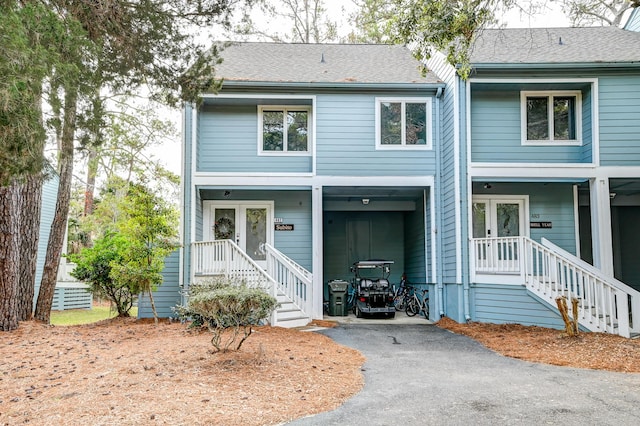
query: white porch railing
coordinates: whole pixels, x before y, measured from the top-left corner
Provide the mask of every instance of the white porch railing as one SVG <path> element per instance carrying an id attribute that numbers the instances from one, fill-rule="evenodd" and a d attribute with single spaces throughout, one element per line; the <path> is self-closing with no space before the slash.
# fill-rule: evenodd
<path id="1" fill-rule="evenodd" d="M 270 276 L 232 240 L 218 240 L 216 241 L 196 242 L 192 243 L 192 281 L 199 276 L 212 276 L 219 275 L 245 281 L 249 287 L 261 287 L 275 298 L 278 293 L 278 283 Z M 271 325 L 275 326 L 277 322 L 275 311 L 270 320 Z"/>
<path id="2" fill-rule="evenodd" d="M 276 298 L 284 294 L 287 306 L 275 312 L 270 321 L 272 326 L 287 319 L 287 324 L 292 324 L 297 321 L 308 322 L 312 308 L 312 274 L 270 245 L 265 244 L 267 267 L 266 271 L 252 259 L 232 240 L 217 240 L 219 241 L 196 242 L 192 244 L 192 281 L 199 277 L 216 276 L 232 277 L 244 281 L 250 286 L 263 288 Z M 279 319 L 278 314 L 282 314 L 283 318 Z"/>
<path id="3" fill-rule="evenodd" d="M 304 312 L 308 314 L 312 312 L 313 308 L 312 285 L 312 274 L 304 268 L 270 245 L 265 243 L 265 247 L 267 258 L 267 273 L 279 283 L 280 290 Z"/>
<path id="4" fill-rule="evenodd" d="M 590 330 L 617 334 L 626 337 L 640 332 L 640 292 L 611 277 L 606 277 L 601 271 L 549 242 L 543 239 L 543 245 L 525 237 L 472 239 L 473 260 L 476 274 L 507 274 L 518 275 L 523 279 L 527 289 L 555 307 L 557 297 L 565 296 L 570 300 L 575 297 L 579 300 L 578 311 L 579 323 Z"/>

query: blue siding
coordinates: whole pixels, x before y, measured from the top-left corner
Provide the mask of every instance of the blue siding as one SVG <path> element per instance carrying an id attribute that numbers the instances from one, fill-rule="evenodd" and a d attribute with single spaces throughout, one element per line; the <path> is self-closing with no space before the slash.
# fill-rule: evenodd
<path id="1" fill-rule="evenodd" d="M 521 124 L 520 91 L 472 91 L 471 110 L 471 128 L 472 148 L 471 153 L 473 162 L 511 162 L 558 163 L 579 163 L 584 162 L 586 158 L 590 159 L 590 155 L 585 155 L 584 146 L 523 146 L 521 140 Z M 590 115 L 583 116 L 583 145 L 591 146 L 591 130 L 584 131 L 591 128 Z M 583 111 L 589 108 L 583 102 Z"/>
<path id="2" fill-rule="evenodd" d="M 257 105 L 241 106 L 206 106 L 201 109 L 199 117 L 199 133 L 197 157 L 197 170 L 202 172 L 312 172 L 312 155 L 302 156 L 271 155 L 265 156 L 258 156 L 258 112 Z"/>
<path id="3" fill-rule="evenodd" d="M 173 317 L 174 315 L 171 308 L 181 303 L 180 287 L 178 282 L 179 274 L 179 251 L 177 249 L 165 259 L 165 266 L 163 273 L 164 281 L 153 294 L 157 315 L 162 318 Z M 138 305 L 138 318 L 152 318 L 153 314 L 147 293 L 139 296 Z"/>
<path id="4" fill-rule="evenodd" d="M 41 283 L 49 237 L 54 216 L 57 198 L 57 194 L 59 185 L 59 176 L 54 173 L 51 177 L 44 181 L 42 193 L 42 204 L 40 216 L 40 225 L 38 247 L 36 264 L 35 287 L 34 308 L 37 301 L 37 297 Z M 64 257 L 60 262 L 65 262 Z"/>
<path id="5" fill-rule="evenodd" d="M 266 186 L 263 191 L 234 189 L 229 197 L 224 198 L 225 201 L 256 201 L 263 200 L 274 201 L 274 217 L 283 218 L 283 223 L 294 225 L 294 231 L 274 231 L 274 246 L 296 262 L 308 270 L 312 272 L 312 252 L 311 195 L 310 191 L 282 190 L 271 190 Z M 211 200 L 215 191 L 207 189 L 200 194 L 201 200 Z M 202 230 L 202 203 L 199 202 L 198 212 L 199 211 L 197 228 Z"/>
<path id="6" fill-rule="evenodd" d="M 431 251 L 430 240 L 424 237 L 430 237 L 430 232 L 425 231 L 425 220 L 424 209 L 422 200 L 416 203 L 416 211 L 405 213 L 404 240 L 405 265 L 404 270 L 410 282 L 425 283 L 431 281 L 431 278 L 425 275 L 425 269 L 430 266 L 431 260 L 430 255 Z M 430 244 L 427 248 L 427 257 L 425 260 L 425 243 Z M 430 213 L 426 218 L 428 225 L 430 222 Z"/>
<path id="7" fill-rule="evenodd" d="M 574 212 L 573 189 L 572 184 L 566 183 L 506 183 L 498 182 L 492 184 L 492 188 L 488 190 L 476 187 L 474 194 L 499 195 L 529 195 L 529 210 L 531 217 L 527 218 L 527 222 L 552 222 L 552 229 L 535 228 L 530 230 L 530 237 L 539 242 L 543 237 L 571 253 L 576 253 L 575 227 L 576 218 Z"/>
<path id="8" fill-rule="evenodd" d="M 471 316 L 473 321 L 486 322 L 499 324 L 514 323 L 525 325 L 534 325 L 558 329 L 564 329 L 564 324 L 557 310 L 542 303 L 522 286 L 508 285 L 476 284 L 471 287 L 470 294 L 471 302 Z"/>
<path id="9" fill-rule="evenodd" d="M 640 166 L 640 79 L 637 75 L 621 75 L 600 77 L 600 142 L 601 166 Z"/>
<path id="10" fill-rule="evenodd" d="M 429 65 L 448 85 L 440 102 L 441 130 L 439 145 L 437 149 L 438 155 L 438 169 L 436 177 L 436 227 L 439 231 L 438 236 L 439 240 L 437 245 L 440 250 L 438 254 L 442 264 L 438 276 L 444 283 L 456 282 L 457 269 L 456 254 L 460 242 L 456 231 L 456 201 L 454 195 L 457 191 L 455 184 L 455 162 L 461 160 L 455 157 L 456 130 L 455 109 L 456 95 L 459 102 L 464 96 L 464 84 L 460 84 L 461 91 L 455 92 L 457 78 L 453 68 L 446 63 L 444 59 L 440 61 L 435 58 Z M 460 114 L 465 113 L 461 109 Z"/>
<path id="11" fill-rule="evenodd" d="M 317 127 L 317 175 L 324 175 L 376 176 L 385 175 L 398 175 L 402 176 L 433 175 L 435 168 L 435 157 L 434 150 L 376 150 L 375 141 L 375 113 L 376 107 L 375 94 L 323 94 L 317 96 L 317 111 L 316 115 Z M 404 94 L 385 94 L 377 96 L 394 97 L 409 96 Z M 413 92 L 410 96 L 425 97 L 426 95 Z"/>
<path id="12" fill-rule="evenodd" d="M 625 30 L 640 32 L 640 8 L 635 8 L 632 12 L 627 22 L 624 27 Z"/>

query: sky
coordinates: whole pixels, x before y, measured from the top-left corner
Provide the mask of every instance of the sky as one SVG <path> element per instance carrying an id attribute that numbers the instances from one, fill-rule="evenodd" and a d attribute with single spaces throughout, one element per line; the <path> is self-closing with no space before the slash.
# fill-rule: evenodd
<path id="1" fill-rule="evenodd" d="M 565 27 L 570 25 L 569 20 L 565 17 L 557 4 L 553 3 L 548 3 L 546 11 L 542 15 L 530 16 L 522 13 L 516 10 L 509 12 L 500 19 L 510 28 L 560 27 Z M 176 140 L 168 143 L 159 149 L 156 156 L 163 162 L 168 169 L 177 174 L 181 173 L 181 153 L 180 149 L 181 141 L 179 137 Z M 325 4 L 329 15 L 334 17 L 334 19 L 343 19 L 355 9 L 351 2 L 343 0 L 325 0 Z M 177 129 L 181 131 L 181 112 L 177 110 L 172 110 L 167 113 L 170 118 L 175 124 Z M 517 2 L 523 7 L 527 4 L 526 0 Z"/>

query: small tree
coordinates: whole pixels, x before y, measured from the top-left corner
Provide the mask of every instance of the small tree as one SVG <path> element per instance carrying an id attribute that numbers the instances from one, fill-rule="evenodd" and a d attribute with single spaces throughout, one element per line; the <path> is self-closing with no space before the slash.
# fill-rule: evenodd
<path id="1" fill-rule="evenodd" d="M 224 278 L 192 284 L 188 293 L 188 306 L 178 306 L 174 309 L 182 319 L 192 319 L 200 325 L 206 325 L 213 334 L 211 342 L 217 352 L 225 352 L 231 350 L 239 350 L 244 341 L 252 334 L 252 326 L 256 325 L 269 316 L 278 305 L 277 300 L 263 289 L 248 287 L 244 281 L 236 285 L 232 279 Z"/>
<path id="2" fill-rule="evenodd" d="M 111 278 L 122 285 L 129 285 L 141 292 L 148 294 L 150 300 L 155 322 L 159 321 L 153 297 L 153 293 L 163 281 L 162 271 L 164 267 L 164 260 L 177 246 L 176 240 L 177 236 L 178 215 L 173 206 L 168 205 L 166 201 L 154 194 L 145 186 L 138 184 L 131 184 L 123 208 L 126 217 L 118 226 L 121 233 L 128 240 L 128 244 L 123 253 L 121 262 L 112 264 Z"/>
<path id="3" fill-rule="evenodd" d="M 120 263 L 128 243 L 127 239 L 121 234 L 110 233 L 95 241 L 93 247 L 83 249 L 80 253 L 68 257 L 78 265 L 70 274 L 80 280 L 88 283 L 93 294 L 108 300 L 116 307 L 119 317 L 128 317 L 131 308 L 139 291 L 134 282 L 118 282 L 112 278 L 112 265 Z"/>

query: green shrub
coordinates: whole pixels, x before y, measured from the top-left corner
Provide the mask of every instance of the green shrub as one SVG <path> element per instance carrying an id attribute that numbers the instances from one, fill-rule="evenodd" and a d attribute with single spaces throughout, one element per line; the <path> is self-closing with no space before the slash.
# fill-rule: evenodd
<path id="1" fill-rule="evenodd" d="M 188 306 L 177 306 L 175 310 L 180 318 L 184 319 L 191 318 L 194 324 L 205 326 L 213 333 L 212 344 L 217 351 L 238 350 L 252 332 L 251 326 L 256 325 L 271 315 L 278 305 L 277 300 L 263 289 L 248 287 L 244 281 L 237 283 L 230 279 L 219 279 L 192 284 L 188 293 Z"/>

